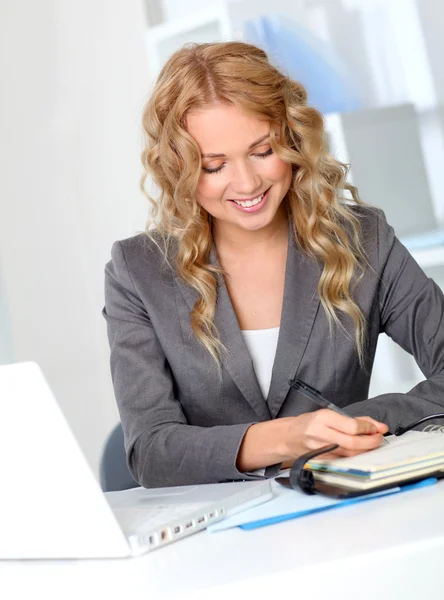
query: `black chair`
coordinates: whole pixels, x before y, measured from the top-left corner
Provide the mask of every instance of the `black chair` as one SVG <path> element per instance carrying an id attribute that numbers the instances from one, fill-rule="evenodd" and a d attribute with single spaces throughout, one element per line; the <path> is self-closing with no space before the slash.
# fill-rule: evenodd
<path id="1" fill-rule="evenodd" d="M 99 474 L 101 487 L 104 492 L 113 491 L 118 491 L 138 487 L 139 485 L 132 476 L 127 465 L 124 447 L 124 440 L 122 427 L 119 422 L 112 431 L 105 442 L 100 463 Z"/>

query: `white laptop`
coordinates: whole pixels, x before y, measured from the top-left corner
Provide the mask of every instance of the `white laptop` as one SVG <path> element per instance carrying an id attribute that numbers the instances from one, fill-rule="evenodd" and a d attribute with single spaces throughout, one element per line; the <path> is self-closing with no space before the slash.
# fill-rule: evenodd
<path id="1" fill-rule="evenodd" d="M 103 494 L 80 449 L 38 365 L 30 362 L 0 366 L 0 459 L 1 463 L 0 496 L 0 559 L 57 558 L 101 558 L 135 556 L 160 547 L 203 529 L 226 516 L 268 500 L 272 495 L 270 483 L 266 481 L 229 483 L 156 489 L 137 488 L 132 490 Z"/>

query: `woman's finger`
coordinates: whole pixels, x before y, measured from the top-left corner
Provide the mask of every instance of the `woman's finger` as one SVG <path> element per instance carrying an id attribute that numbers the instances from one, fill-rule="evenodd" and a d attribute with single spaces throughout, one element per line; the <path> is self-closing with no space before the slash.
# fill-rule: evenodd
<path id="1" fill-rule="evenodd" d="M 377 428 L 379 433 L 383 434 L 388 432 L 389 428 L 388 427 L 385 423 L 380 422 L 368 416 L 360 416 L 355 418 L 358 420 L 365 420 L 369 422 L 374 424 Z"/>
<path id="2" fill-rule="evenodd" d="M 326 428 L 326 430 L 320 432 L 322 439 L 329 443 L 338 444 L 343 449 L 351 451 L 354 453 L 358 453 L 368 451 L 377 448 L 383 441 L 382 435 L 378 433 L 370 434 L 362 434 L 350 435 L 337 430 L 333 428 Z"/>
<path id="3" fill-rule="evenodd" d="M 354 436 L 366 434 L 374 434 L 378 433 L 378 428 L 376 424 L 366 419 L 357 419 L 352 417 L 346 416 L 326 408 L 325 410 L 317 411 L 319 415 L 319 421 L 328 427 L 350 436 Z"/>

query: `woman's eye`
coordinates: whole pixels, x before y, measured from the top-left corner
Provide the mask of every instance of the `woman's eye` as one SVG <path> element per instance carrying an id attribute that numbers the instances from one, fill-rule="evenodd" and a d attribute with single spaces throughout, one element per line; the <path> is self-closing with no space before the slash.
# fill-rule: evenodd
<path id="1" fill-rule="evenodd" d="M 256 156 L 262 158 L 264 158 L 274 153 L 273 152 L 271 146 L 268 150 L 262 153 L 257 153 Z"/>
<path id="2" fill-rule="evenodd" d="M 206 167 L 202 167 L 202 171 L 207 174 L 217 173 L 221 171 L 224 167 L 226 163 L 223 163 L 217 167 L 211 168 Z M 274 153 L 271 147 L 269 149 L 264 152 L 260 153 L 255 153 L 254 156 L 261 158 L 265 158 L 270 155 Z"/>
<path id="3" fill-rule="evenodd" d="M 220 172 L 223 168 L 225 164 L 224 162 L 223 164 L 219 166 L 214 168 L 210 168 L 202 167 L 202 170 L 203 172 L 208 174 Z"/>

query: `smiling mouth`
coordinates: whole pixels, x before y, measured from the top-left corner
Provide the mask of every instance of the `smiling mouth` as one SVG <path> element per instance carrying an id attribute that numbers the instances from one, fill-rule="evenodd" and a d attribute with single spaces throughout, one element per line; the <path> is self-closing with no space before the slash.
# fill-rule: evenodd
<path id="1" fill-rule="evenodd" d="M 264 198 L 264 197 L 267 193 L 269 188 L 267 190 L 258 196 L 252 199 L 248 200 L 238 200 L 230 199 L 229 201 L 234 203 L 243 208 L 251 208 L 259 204 Z"/>

